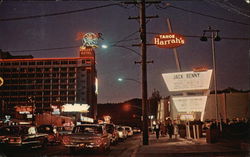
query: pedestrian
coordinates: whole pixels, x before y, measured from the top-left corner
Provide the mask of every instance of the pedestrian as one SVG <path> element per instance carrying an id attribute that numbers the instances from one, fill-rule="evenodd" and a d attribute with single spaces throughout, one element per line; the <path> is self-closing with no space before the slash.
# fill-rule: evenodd
<path id="1" fill-rule="evenodd" d="M 175 137 L 175 139 L 177 139 L 178 135 L 179 130 L 178 132 L 178 126 L 176 121 L 175 120 L 173 125 L 174 129 L 174 132 L 173 130 Z"/>
<path id="2" fill-rule="evenodd" d="M 167 124 L 167 131 L 170 139 L 172 139 L 172 135 L 174 134 L 174 127 L 171 121 Z"/>
<path id="3" fill-rule="evenodd" d="M 160 128 L 159 124 L 156 124 L 155 126 L 155 130 L 154 128 L 156 134 L 156 138 L 158 141 L 159 137 Z"/>

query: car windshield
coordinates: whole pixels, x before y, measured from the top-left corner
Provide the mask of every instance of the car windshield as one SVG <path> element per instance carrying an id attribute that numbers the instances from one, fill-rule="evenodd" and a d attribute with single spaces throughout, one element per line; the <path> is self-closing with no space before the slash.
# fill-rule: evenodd
<path id="1" fill-rule="evenodd" d="M 120 131 L 123 131 L 123 128 L 120 127 L 116 130 Z"/>
<path id="2" fill-rule="evenodd" d="M 107 124 L 106 127 L 108 133 L 113 133 L 114 131 L 114 126 L 112 125 Z"/>
<path id="3" fill-rule="evenodd" d="M 53 133 L 53 127 L 51 126 L 39 126 L 41 127 L 37 127 L 39 128 L 37 129 L 39 133 Z"/>
<path id="4" fill-rule="evenodd" d="M 0 128 L 0 135 L 15 135 L 24 134 L 28 134 L 28 127 L 21 127 L 15 126 L 17 127 L 10 126 L 8 127 L 4 127 Z"/>
<path id="5" fill-rule="evenodd" d="M 102 134 L 102 127 L 100 126 L 76 126 L 73 131 L 73 133 L 77 133 L 90 134 Z"/>

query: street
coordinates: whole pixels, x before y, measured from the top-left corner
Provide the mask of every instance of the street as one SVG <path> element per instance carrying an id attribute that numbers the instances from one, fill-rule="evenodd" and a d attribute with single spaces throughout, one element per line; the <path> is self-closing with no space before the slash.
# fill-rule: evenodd
<path id="1" fill-rule="evenodd" d="M 124 142 L 120 142 L 116 145 L 111 146 L 111 150 L 105 153 L 103 153 L 96 151 L 86 151 L 80 150 L 73 154 L 69 152 L 69 150 L 62 145 L 50 145 L 45 148 L 41 148 L 30 150 L 9 150 L 1 148 L 0 157 L 48 157 L 52 156 L 63 157 L 75 157 L 82 156 L 84 153 L 84 156 L 99 157 L 105 157 L 126 156 L 130 156 L 139 144 L 141 136 L 139 135 L 135 135 L 132 137 L 127 138 Z"/>

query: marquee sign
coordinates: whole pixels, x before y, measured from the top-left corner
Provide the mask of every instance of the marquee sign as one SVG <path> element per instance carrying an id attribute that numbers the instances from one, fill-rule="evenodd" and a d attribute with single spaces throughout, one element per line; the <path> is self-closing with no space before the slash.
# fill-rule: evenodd
<path id="1" fill-rule="evenodd" d="M 35 107 L 31 106 L 15 106 L 16 113 L 17 112 L 21 114 L 32 113 L 33 109 L 35 110 Z"/>
<path id="2" fill-rule="evenodd" d="M 162 34 L 159 34 L 154 37 L 154 43 L 157 47 L 162 48 L 175 48 L 180 46 L 184 44 L 185 42 L 185 40 L 183 36 L 179 34 L 173 33 L 166 33 Z"/>
<path id="3" fill-rule="evenodd" d="M 186 72 L 170 73 L 162 74 L 164 80 L 166 84 L 169 91 L 171 92 L 184 91 L 203 90 L 208 90 L 210 86 L 212 71 L 213 70 L 209 70 L 205 71 L 198 72 L 190 71 Z"/>
<path id="4" fill-rule="evenodd" d="M 207 96 L 189 96 L 185 97 L 172 97 L 172 99 L 173 103 L 176 108 L 178 112 L 202 112 L 204 111 L 207 100 Z"/>
<path id="5" fill-rule="evenodd" d="M 64 105 L 63 105 L 61 110 L 63 111 L 61 112 L 80 112 L 85 113 L 90 111 L 87 110 L 91 107 L 87 104 L 66 104 Z"/>

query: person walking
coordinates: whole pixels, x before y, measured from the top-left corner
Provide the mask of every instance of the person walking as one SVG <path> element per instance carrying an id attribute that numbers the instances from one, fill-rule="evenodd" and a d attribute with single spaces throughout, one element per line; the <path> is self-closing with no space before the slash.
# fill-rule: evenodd
<path id="1" fill-rule="evenodd" d="M 172 135 L 174 134 L 174 127 L 172 123 L 172 121 L 170 121 L 167 125 L 167 131 L 170 139 L 172 139 Z"/>
<path id="2" fill-rule="evenodd" d="M 156 138 L 158 141 L 159 137 L 160 128 L 159 124 L 156 124 L 155 126 L 155 130 L 154 128 L 156 134 Z"/>

